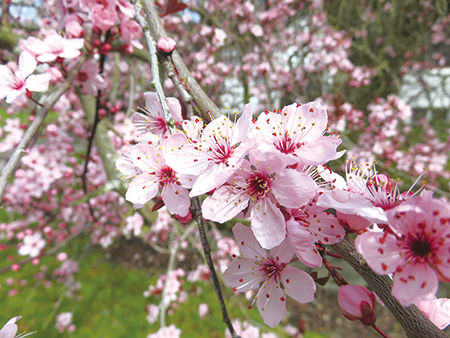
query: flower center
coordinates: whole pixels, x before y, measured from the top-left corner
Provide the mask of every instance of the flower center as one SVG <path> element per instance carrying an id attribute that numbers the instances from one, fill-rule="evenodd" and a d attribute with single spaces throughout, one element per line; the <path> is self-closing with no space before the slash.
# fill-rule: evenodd
<path id="1" fill-rule="evenodd" d="M 287 154 L 294 153 L 297 148 L 300 148 L 301 144 L 295 144 L 292 140 L 287 131 L 286 131 L 283 136 L 282 138 L 276 137 L 275 141 L 273 143 L 276 149 L 285 154 Z M 276 136 L 275 132 L 273 136 Z"/>
<path id="2" fill-rule="evenodd" d="M 423 237 L 419 237 L 412 241 L 410 248 L 411 250 L 414 254 L 415 255 L 419 257 L 424 258 L 429 255 L 432 251 L 432 247 L 431 244 L 428 239 Z"/>
<path id="3" fill-rule="evenodd" d="M 15 90 L 20 90 L 24 85 L 25 83 L 26 82 L 21 79 L 15 76 L 13 76 L 12 81 L 10 85 L 11 88 Z"/>
<path id="4" fill-rule="evenodd" d="M 261 173 L 254 173 L 251 177 L 247 179 L 247 187 L 246 192 L 250 195 L 255 199 L 259 199 L 264 197 L 271 191 L 270 186 L 271 180 L 268 176 Z"/>
<path id="5" fill-rule="evenodd" d="M 166 186 L 168 183 L 172 183 L 177 181 L 175 172 L 171 167 L 167 166 L 165 166 L 159 171 L 157 175 L 160 181 L 160 183 L 162 186 Z"/>
<path id="6" fill-rule="evenodd" d="M 228 166 L 228 160 L 234 152 L 234 148 L 230 145 L 228 140 L 226 139 L 219 139 L 219 141 L 215 135 L 213 136 L 215 143 L 214 147 L 209 148 L 210 154 L 211 152 L 211 157 L 208 159 L 216 164 L 223 163 Z"/>

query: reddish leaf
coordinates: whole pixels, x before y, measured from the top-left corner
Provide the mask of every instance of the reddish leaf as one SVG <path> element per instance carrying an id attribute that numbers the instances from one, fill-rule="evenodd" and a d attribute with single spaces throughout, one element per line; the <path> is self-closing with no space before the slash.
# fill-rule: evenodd
<path id="1" fill-rule="evenodd" d="M 178 2 L 178 0 L 169 0 L 167 4 L 167 6 L 163 14 L 162 13 L 162 17 L 182 11 L 188 7 L 187 5 L 181 2 Z"/>

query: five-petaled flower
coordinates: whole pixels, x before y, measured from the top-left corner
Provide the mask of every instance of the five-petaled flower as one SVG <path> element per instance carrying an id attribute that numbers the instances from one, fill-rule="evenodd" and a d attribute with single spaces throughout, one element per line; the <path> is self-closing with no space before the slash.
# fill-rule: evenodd
<path id="1" fill-rule="evenodd" d="M 290 262 L 293 255 L 293 251 L 286 239 L 279 247 L 272 249 L 269 253 L 261 247 L 249 227 L 247 227 L 238 222 L 233 228 L 233 232 L 242 254 L 242 258 L 235 258 L 229 265 L 224 274 L 225 282 L 232 287 L 234 291 L 245 292 L 250 290 L 259 289 L 255 298 L 258 309 L 264 321 L 268 326 L 275 327 L 281 320 L 284 316 L 286 311 L 286 302 L 285 293 L 299 303 L 305 303 L 310 302 L 314 299 L 314 295 L 316 288 L 315 284 L 311 276 L 305 272 L 292 266 L 287 266 Z"/>

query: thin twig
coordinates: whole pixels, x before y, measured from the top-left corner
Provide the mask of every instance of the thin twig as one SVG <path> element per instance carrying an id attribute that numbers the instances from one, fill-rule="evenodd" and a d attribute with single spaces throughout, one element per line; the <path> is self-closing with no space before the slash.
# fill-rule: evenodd
<path id="1" fill-rule="evenodd" d="M 218 116 L 223 115 L 219 108 L 214 103 L 203 90 L 196 80 L 194 79 L 179 53 L 175 50 L 172 54 L 172 61 L 177 70 L 181 82 L 185 83 L 189 92 L 193 98 L 196 105 L 199 109 L 203 119 L 206 121 L 210 121 L 209 113 L 214 116 Z M 144 10 L 154 39 L 157 40 L 161 37 L 167 37 L 168 35 L 164 28 L 159 14 L 155 7 L 154 0 L 142 0 L 144 6 Z"/>
<path id="2" fill-rule="evenodd" d="M 77 73 L 81 66 L 85 61 L 85 57 L 82 57 L 71 70 L 65 82 L 57 86 L 57 89 L 46 98 L 43 102 L 43 107 L 40 108 L 33 121 L 30 125 L 13 153 L 3 168 L 0 174 L 0 204 L 3 203 L 3 199 L 6 187 L 21 158 L 26 152 L 31 142 L 40 129 L 43 123 L 45 118 L 50 110 L 63 94 L 73 86 L 73 82 Z"/>
<path id="3" fill-rule="evenodd" d="M 195 196 L 192 200 L 192 206 L 194 215 L 199 228 L 199 232 L 202 245 L 207 263 L 210 270 L 212 282 L 217 295 L 222 312 L 223 321 L 227 326 L 233 338 L 240 338 L 237 334 L 234 329 L 228 314 L 221 289 L 220 283 L 217 275 L 215 269 L 213 261 L 211 255 L 211 249 L 209 245 L 206 233 L 205 227 L 201 210 L 199 198 Z"/>

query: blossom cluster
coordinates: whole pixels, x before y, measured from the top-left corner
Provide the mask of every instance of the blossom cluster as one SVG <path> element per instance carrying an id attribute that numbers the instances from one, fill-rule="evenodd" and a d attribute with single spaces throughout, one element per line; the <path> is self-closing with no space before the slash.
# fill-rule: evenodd
<path id="1" fill-rule="evenodd" d="M 450 207 L 445 203 L 433 198 L 430 191 L 401 193 L 396 182 L 369 166 L 357 166 L 354 161 L 348 162 L 345 179 L 332 171 L 324 165 L 342 156 L 344 152 L 336 150 L 341 142 L 337 134 L 328 132 L 328 118 L 326 109 L 318 102 L 289 105 L 278 111 L 266 111 L 253 118 L 250 105 L 246 105 L 239 119 L 223 116 L 214 118 L 207 124 L 197 117 L 182 121 L 180 108 L 171 97 L 170 111 L 180 128 L 170 134 L 156 95 L 145 93 L 147 108 L 133 114 L 132 119 L 141 138 L 118 158 L 116 167 L 131 181 L 125 198 L 139 208 L 151 200 L 165 205 L 170 213 L 183 217 L 190 213 L 190 198 L 205 195 L 201 208 L 203 215 L 207 220 L 224 223 L 236 218 L 249 221 L 250 227 L 238 223 L 232 228 L 242 256 L 233 255 L 234 259 L 224 271 L 225 280 L 237 293 L 258 289 L 254 301 L 265 323 L 273 328 L 281 321 L 286 311 L 286 294 L 300 303 L 312 302 L 316 288 L 312 276 L 290 264 L 298 260 L 310 268 L 322 266 L 323 245 L 335 244 L 342 240 L 346 232 L 359 232 L 356 247 L 374 271 L 380 274 L 393 273 L 394 279 L 393 294 L 404 306 L 435 296 L 439 280 L 450 280 L 447 270 L 448 260 L 447 224 L 450 220 Z"/>

